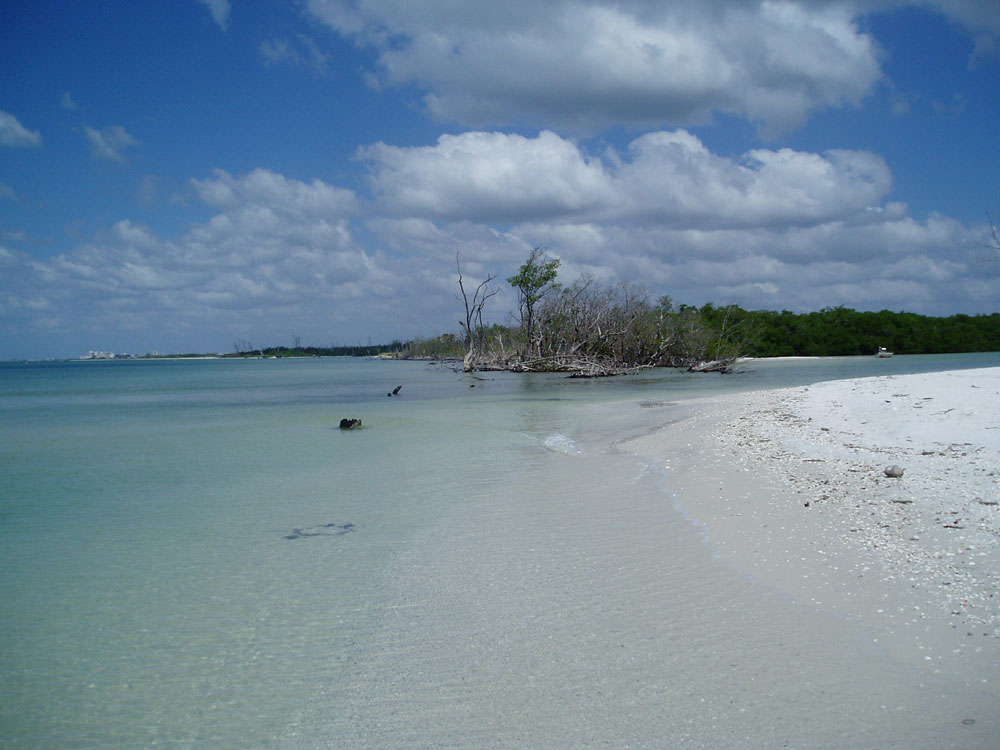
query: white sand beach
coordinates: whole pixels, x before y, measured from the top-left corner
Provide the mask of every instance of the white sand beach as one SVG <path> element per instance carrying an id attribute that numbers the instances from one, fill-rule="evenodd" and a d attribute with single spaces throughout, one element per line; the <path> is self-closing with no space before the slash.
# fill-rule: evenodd
<path id="1" fill-rule="evenodd" d="M 702 528 L 708 542 L 724 560 L 797 601 L 851 619 L 869 632 L 872 641 L 888 658 L 935 677 L 994 695 L 1000 712 L 1000 368 L 827 382 L 807 387 L 735 395 L 702 402 L 689 420 L 633 442 L 634 451 L 658 458 L 685 513 Z M 886 476 L 886 467 L 902 467 L 902 477 Z"/>

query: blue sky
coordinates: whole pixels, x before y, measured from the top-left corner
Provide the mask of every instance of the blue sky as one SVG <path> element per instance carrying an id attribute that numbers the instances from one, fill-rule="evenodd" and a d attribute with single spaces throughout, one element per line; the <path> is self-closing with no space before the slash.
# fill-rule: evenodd
<path id="1" fill-rule="evenodd" d="M 76 356 L 90 351 L 229 351 L 237 339 L 262 344 L 348 344 L 458 331 L 455 256 L 460 253 L 466 278 L 511 276 L 534 246 L 560 257 L 563 282 L 587 274 L 609 283 L 627 281 L 683 302 L 804 311 L 839 305 L 930 314 L 985 313 L 1000 310 L 1000 258 L 989 250 L 987 211 L 1000 220 L 1000 8 L 994 0 L 733 2 L 723 0 L 494 2 L 429 0 L 182 0 L 160 4 L 117 1 L 72 3 L 10 0 L 0 37 L 0 359 Z M 487 313 L 502 322 L 515 303 L 504 288 Z"/>

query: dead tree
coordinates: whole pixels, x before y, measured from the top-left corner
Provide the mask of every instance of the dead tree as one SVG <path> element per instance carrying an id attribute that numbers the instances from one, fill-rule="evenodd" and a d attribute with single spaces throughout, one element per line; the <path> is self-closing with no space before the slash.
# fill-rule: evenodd
<path id="1" fill-rule="evenodd" d="M 474 368 L 477 358 L 482 354 L 477 350 L 482 348 L 484 338 L 483 309 L 487 300 L 499 293 L 499 288 L 490 289 L 489 285 L 496 276 L 491 273 L 475 289 L 470 300 L 469 295 L 465 287 L 460 265 L 460 252 L 456 252 L 456 267 L 458 275 L 458 284 L 464 306 L 465 319 L 459 323 L 463 330 L 467 352 L 464 363 L 464 368 L 467 372 Z"/>
<path id="2" fill-rule="evenodd" d="M 992 243 L 986 243 L 988 248 L 1000 254 L 1000 235 L 996 226 L 993 221 L 992 216 L 988 210 L 986 213 L 991 231 Z"/>

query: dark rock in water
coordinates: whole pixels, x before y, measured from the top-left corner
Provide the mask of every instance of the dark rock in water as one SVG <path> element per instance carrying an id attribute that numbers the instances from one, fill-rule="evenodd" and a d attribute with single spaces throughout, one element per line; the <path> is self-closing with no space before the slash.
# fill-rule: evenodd
<path id="1" fill-rule="evenodd" d="M 339 429 L 347 430 L 356 428 L 360 428 L 362 424 L 361 420 L 356 418 L 345 418 L 340 421 Z"/>
<path id="2" fill-rule="evenodd" d="M 904 472 L 903 466 L 895 465 L 884 468 L 884 473 L 886 477 L 895 478 L 899 478 L 903 476 Z"/>
<path id="3" fill-rule="evenodd" d="M 342 536 L 356 529 L 356 526 L 352 523 L 339 524 L 333 523 L 328 523 L 305 528 L 297 528 L 293 529 L 291 534 L 283 536 L 285 539 L 292 540 L 305 537 L 328 536 L 333 536 L 337 537 Z"/>

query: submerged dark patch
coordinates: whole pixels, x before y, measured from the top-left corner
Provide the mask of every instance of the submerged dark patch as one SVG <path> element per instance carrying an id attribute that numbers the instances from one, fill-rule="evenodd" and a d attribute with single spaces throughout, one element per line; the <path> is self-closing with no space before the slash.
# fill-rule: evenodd
<path id="1" fill-rule="evenodd" d="M 356 526 L 352 523 L 339 524 L 333 523 L 319 525 L 303 528 L 294 528 L 290 534 L 283 537 L 290 540 L 306 537 L 325 536 L 342 536 L 356 529 Z"/>

